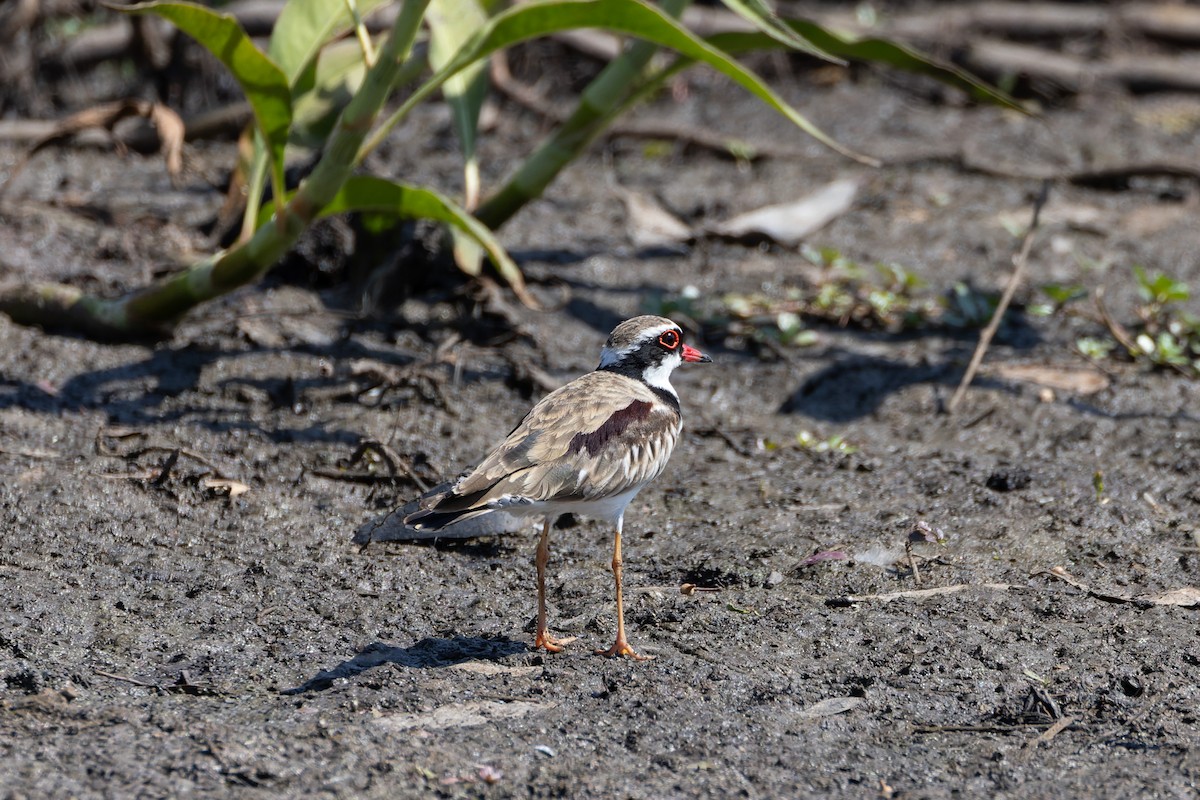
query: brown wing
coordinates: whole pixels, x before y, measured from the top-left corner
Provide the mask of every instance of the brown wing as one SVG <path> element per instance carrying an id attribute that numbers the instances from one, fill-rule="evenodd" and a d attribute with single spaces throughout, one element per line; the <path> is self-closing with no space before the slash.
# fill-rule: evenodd
<path id="1" fill-rule="evenodd" d="M 457 511 L 484 506 L 510 497 L 513 501 L 543 501 L 567 498 L 593 499 L 618 494 L 656 477 L 664 468 L 677 439 L 681 424 L 678 411 L 662 402 L 641 382 L 612 373 L 596 373 L 585 375 L 545 397 L 477 468 L 458 482 L 450 496 L 431 498 L 437 511 Z"/>

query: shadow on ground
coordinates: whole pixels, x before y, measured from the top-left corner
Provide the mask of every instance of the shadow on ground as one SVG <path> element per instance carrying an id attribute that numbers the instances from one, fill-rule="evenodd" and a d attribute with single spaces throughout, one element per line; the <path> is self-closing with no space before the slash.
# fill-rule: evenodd
<path id="1" fill-rule="evenodd" d="M 496 661 L 527 650 L 526 644 L 504 638 L 488 639 L 473 637 L 458 637 L 451 639 L 428 637 L 408 647 L 399 647 L 377 642 L 368 645 L 361 653 L 329 670 L 323 670 L 300 686 L 281 691 L 287 696 L 327 690 L 336 680 L 355 676 L 367 670 L 386 664 L 395 664 L 412 668 L 441 668 L 464 662 L 481 660 Z"/>

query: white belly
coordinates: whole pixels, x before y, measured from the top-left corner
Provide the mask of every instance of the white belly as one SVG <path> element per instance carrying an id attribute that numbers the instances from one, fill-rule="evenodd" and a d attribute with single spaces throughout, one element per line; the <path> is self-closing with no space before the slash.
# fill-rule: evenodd
<path id="1" fill-rule="evenodd" d="M 641 490 L 644 486 L 637 486 L 622 493 L 608 497 L 589 500 L 536 502 L 525 505 L 513 505 L 505 506 L 504 511 L 525 516 L 553 516 L 570 513 L 593 519 L 615 523 L 623 514 L 625 509 Z"/>

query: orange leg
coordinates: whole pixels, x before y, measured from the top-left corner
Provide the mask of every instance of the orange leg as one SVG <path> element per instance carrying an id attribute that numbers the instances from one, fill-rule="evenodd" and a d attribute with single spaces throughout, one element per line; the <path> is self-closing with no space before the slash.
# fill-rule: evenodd
<path id="1" fill-rule="evenodd" d="M 626 639 L 623 614 L 621 541 L 623 518 L 619 518 L 617 522 L 612 567 L 614 577 L 617 613 L 617 633 L 616 640 L 613 646 L 607 650 L 596 650 L 595 654 L 609 657 L 626 656 L 638 661 L 649 660 L 653 657 L 644 657 L 635 652 Z"/>
<path id="2" fill-rule="evenodd" d="M 544 649 L 549 652 L 561 652 L 564 645 L 574 640 L 574 636 L 560 640 L 550 636 L 547 629 L 547 616 L 545 594 L 545 576 L 546 568 L 549 558 L 549 533 L 553 517 L 547 516 L 544 521 L 542 534 L 537 547 L 536 557 L 538 610 L 537 615 L 537 627 L 534 645 L 534 649 Z"/>

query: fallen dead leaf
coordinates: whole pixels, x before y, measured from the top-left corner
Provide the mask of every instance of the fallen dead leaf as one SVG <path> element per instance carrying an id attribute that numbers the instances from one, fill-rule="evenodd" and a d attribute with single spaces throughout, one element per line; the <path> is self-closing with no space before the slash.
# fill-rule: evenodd
<path id="1" fill-rule="evenodd" d="M 1193 219 L 1195 212 L 1194 208 L 1182 203 L 1161 203 L 1135 209 L 1122 216 L 1117 225 L 1130 236 L 1148 236 L 1158 234 L 1185 219 Z"/>
<path id="2" fill-rule="evenodd" d="M 1139 604 L 1163 606 L 1200 607 L 1200 587 L 1184 587 L 1157 594 L 1131 595 L 1096 589 L 1072 575 L 1059 565 L 1050 569 L 1035 573 L 1048 575 L 1064 582 L 1084 592 L 1093 597 L 1107 602 Z"/>
<path id="3" fill-rule="evenodd" d="M 275 321 L 262 318 L 250 317 L 239 319 L 236 324 L 238 331 L 252 343 L 264 349 L 274 349 L 281 348 L 286 344 L 286 340 L 280 331 L 278 325 Z"/>
<path id="4" fill-rule="evenodd" d="M 802 240 L 851 208 L 859 188 L 859 181 L 852 179 L 842 179 L 830 183 L 806 197 L 794 202 L 768 206 L 737 216 L 711 228 L 711 232 L 719 236 L 737 239 L 764 237 L 789 247 L 797 246 Z"/>
<path id="5" fill-rule="evenodd" d="M 16 483 L 21 486 L 27 486 L 40 481 L 45 477 L 46 470 L 41 467 L 37 467 L 32 469 L 23 471 L 17 478 Z"/>
<path id="6" fill-rule="evenodd" d="M 666 210 L 652 197 L 621 187 L 617 187 L 625 204 L 628 232 L 634 246 L 640 250 L 677 246 L 693 237 L 693 233 L 690 227 Z"/>
<path id="7" fill-rule="evenodd" d="M 496 720 L 517 718 L 552 708 L 553 704 L 538 703 L 527 701 L 515 701 L 507 702 L 488 700 L 444 705 L 426 712 L 394 715 L 378 718 L 376 724 L 396 732 L 422 728 L 431 730 L 482 725 Z"/>
<path id="8" fill-rule="evenodd" d="M 487 661 L 468 661 L 450 665 L 448 669 L 490 676 L 502 674 L 516 676 L 523 676 L 535 674 L 542 671 L 542 667 L 525 665 L 509 666 Z"/>
<path id="9" fill-rule="evenodd" d="M 837 550 L 826 550 L 811 555 L 799 562 L 799 566 L 808 566 L 827 561 L 840 561 L 847 560 L 848 556 L 845 552 Z"/>
<path id="10" fill-rule="evenodd" d="M 89 108 L 69 116 L 59 122 L 51 132 L 34 143 L 23 155 L 0 186 L 1 196 L 35 154 L 46 147 L 91 128 L 103 128 L 111 132 L 118 122 L 129 117 L 139 116 L 150 121 L 157 131 L 160 143 L 160 151 L 165 159 L 168 173 L 173 181 L 181 174 L 183 163 L 182 158 L 185 130 L 184 123 L 177 113 L 164 105 L 134 98 L 130 98 Z"/>
<path id="11" fill-rule="evenodd" d="M 1111 382 L 1106 375 L 1098 370 L 1082 368 L 1063 368 L 1047 365 L 1002 364 L 992 368 L 991 373 L 1003 379 L 1027 382 L 1061 391 L 1072 392 L 1081 395 L 1090 395 L 1108 388 Z"/>
<path id="12" fill-rule="evenodd" d="M 798 712 L 798 716 L 805 718 L 818 718 L 831 716 L 849 711 L 863 704 L 864 700 L 860 697 L 847 696 L 845 697 L 837 697 L 824 699 L 802 709 Z"/>
<path id="13" fill-rule="evenodd" d="M 1137 597 L 1136 602 L 1147 602 L 1156 605 L 1190 607 L 1200 607 L 1200 587 L 1182 587 L 1157 595 L 1150 595 Z"/>
<path id="14" fill-rule="evenodd" d="M 286 337 L 312 347 L 330 347 L 336 340 L 338 335 L 337 321 L 329 317 L 323 317 L 315 314 L 307 317 L 284 317 L 280 319 L 279 324 L 280 332 Z"/>
<path id="15" fill-rule="evenodd" d="M 220 478 L 205 478 L 203 482 L 204 487 L 217 493 L 223 493 L 232 498 L 237 497 L 249 491 L 250 487 L 246 484 L 236 480 Z"/>

